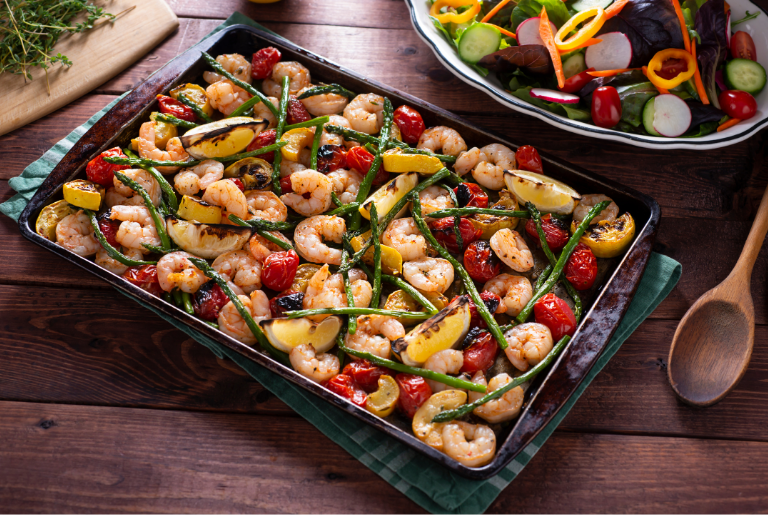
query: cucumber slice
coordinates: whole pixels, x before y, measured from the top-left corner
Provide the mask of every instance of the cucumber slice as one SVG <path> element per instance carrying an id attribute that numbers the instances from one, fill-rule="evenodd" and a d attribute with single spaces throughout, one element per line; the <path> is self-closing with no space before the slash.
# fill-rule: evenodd
<path id="1" fill-rule="evenodd" d="M 724 76 L 727 86 L 731 89 L 744 91 L 754 95 L 758 94 L 765 87 L 766 81 L 766 70 L 757 62 L 745 59 L 734 59 L 726 64 Z"/>
<path id="2" fill-rule="evenodd" d="M 563 64 L 563 72 L 566 78 L 569 78 L 586 70 L 587 70 L 585 59 L 583 53 L 578 53 L 572 55 L 565 60 Z"/>
<path id="3" fill-rule="evenodd" d="M 652 135 L 660 137 L 661 135 L 654 129 L 653 125 L 654 121 L 655 109 L 654 103 L 655 101 L 655 97 L 651 97 L 646 103 L 643 110 L 642 118 L 644 127 L 647 132 Z"/>
<path id="4" fill-rule="evenodd" d="M 476 63 L 485 56 L 498 50 L 501 43 L 501 34 L 499 30 L 492 25 L 481 23 L 476 23 L 463 32 L 459 41 L 459 55 L 465 61 L 471 63 Z"/>
<path id="5" fill-rule="evenodd" d="M 471 25 L 472 22 L 467 22 L 459 24 L 454 23 L 450 23 L 450 33 L 453 38 L 457 38 L 459 30 L 463 30 L 467 28 Z"/>
<path id="6" fill-rule="evenodd" d="M 578 13 L 584 11 L 598 7 L 605 9 L 606 8 L 613 3 L 614 0 L 576 0 L 571 6 L 572 9 Z"/>

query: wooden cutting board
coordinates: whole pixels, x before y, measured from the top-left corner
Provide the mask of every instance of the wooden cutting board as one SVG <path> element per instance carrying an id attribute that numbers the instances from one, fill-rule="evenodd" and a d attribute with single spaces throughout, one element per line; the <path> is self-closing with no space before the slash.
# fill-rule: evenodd
<path id="1" fill-rule="evenodd" d="M 46 84 L 45 72 L 41 69 L 33 71 L 33 81 L 26 80 L 20 75 L 3 74 L 0 78 L 0 96 L 3 100 L 4 110 L 0 112 L 0 136 L 31 122 L 71 102 L 102 84 L 126 68 L 148 52 L 178 27 L 178 19 L 164 0 L 95 0 L 94 4 L 104 7 L 105 11 L 117 14 L 135 5 L 133 10 L 122 15 L 113 23 L 104 23 L 85 33 L 62 36 L 54 49 L 55 54 L 59 52 L 68 57 L 74 64 L 68 68 L 58 64 L 49 69 L 50 96 Z"/>

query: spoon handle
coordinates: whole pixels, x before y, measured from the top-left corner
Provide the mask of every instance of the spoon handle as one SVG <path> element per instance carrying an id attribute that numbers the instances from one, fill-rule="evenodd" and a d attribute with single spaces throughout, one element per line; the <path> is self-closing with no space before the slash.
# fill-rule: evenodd
<path id="1" fill-rule="evenodd" d="M 758 256 L 765 237 L 768 230 L 768 187 L 763 195 L 758 211 L 743 249 L 738 261 L 734 269 L 734 274 L 738 272 L 745 277 L 747 282 L 750 280 L 753 266 Z"/>

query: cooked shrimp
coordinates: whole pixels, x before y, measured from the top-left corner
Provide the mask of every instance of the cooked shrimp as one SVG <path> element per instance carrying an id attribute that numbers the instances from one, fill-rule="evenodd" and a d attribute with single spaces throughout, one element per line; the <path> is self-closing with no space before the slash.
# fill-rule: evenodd
<path id="1" fill-rule="evenodd" d="M 253 190 L 249 190 L 245 192 L 249 215 L 248 219 L 258 218 L 274 222 L 282 222 L 286 220 L 288 214 L 287 208 L 277 195 L 270 191 Z"/>
<path id="2" fill-rule="evenodd" d="M 495 434 L 489 426 L 468 423 L 461 421 L 454 421 L 444 426 L 442 431 L 443 451 L 450 457 L 468 467 L 478 467 L 490 461 L 495 454 L 496 444 Z"/>
<path id="3" fill-rule="evenodd" d="M 106 190 L 105 199 L 105 207 L 110 208 L 119 205 L 144 206 L 144 199 L 138 194 L 134 193 L 132 197 L 127 197 L 117 192 L 114 187 L 110 187 Z"/>
<path id="4" fill-rule="evenodd" d="M 377 355 L 377 356 L 389 359 L 391 355 L 390 342 L 402 337 L 405 335 L 405 330 L 402 324 L 396 319 L 391 317 L 378 315 L 365 315 L 357 317 L 357 329 L 354 335 L 346 334 L 344 342 L 348 348 Z"/>
<path id="5" fill-rule="evenodd" d="M 206 93 L 212 107 L 218 110 L 227 116 L 233 112 L 249 99 L 253 96 L 243 89 L 235 85 L 230 80 L 222 80 L 207 86 Z"/>
<path id="6" fill-rule="evenodd" d="M 433 219 L 428 218 L 428 214 L 440 210 L 454 207 L 454 203 L 448 191 L 442 187 L 432 185 L 420 192 L 419 197 L 422 209 L 421 210 L 421 216 L 427 218 L 427 222 Z"/>
<path id="7" fill-rule="evenodd" d="M 463 176 L 470 172 L 480 161 L 480 148 L 474 147 L 466 151 L 462 152 L 458 155 L 454 164 L 454 169 L 457 174 Z"/>
<path id="8" fill-rule="evenodd" d="M 303 309 L 316 309 L 348 306 L 342 274 L 330 274 L 329 267 L 326 263 L 322 268 L 315 273 L 310 280 L 303 301 Z M 372 295 L 372 289 L 365 274 L 357 268 L 349 270 L 350 285 L 355 307 L 369 307 Z M 329 315 L 314 315 L 309 318 L 320 322 Z"/>
<path id="9" fill-rule="evenodd" d="M 550 352 L 553 347 L 553 339 L 549 328 L 545 325 L 533 322 L 518 325 L 505 333 L 505 337 L 509 344 L 508 348 L 504 350 L 510 362 L 517 368 L 522 371 L 528 370 L 529 366 L 535 366 Z"/>
<path id="10" fill-rule="evenodd" d="M 341 135 L 330 132 L 326 130 L 327 125 L 334 125 L 350 129 L 352 128 L 348 120 L 344 117 L 337 115 L 329 115 L 329 122 L 324 127 L 320 142 L 320 146 L 329 145 L 336 145 L 340 146 L 343 145 L 350 148 L 358 143 L 351 141 L 345 141 Z"/>
<path id="11" fill-rule="evenodd" d="M 286 76 L 290 78 L 289 90 L 291 94 L 296 94 L 301 90 L 311 85 L 311 79 L 309 70 L 298 62 L 292 61 L 278 62 L 273 68 L 271 77 L 263 81 L 262 85 L 262 89 L 265 94 L 280 99 L 282 90 L 282 79 Z"/>
<path id="12" fill-rule="evenodd" d="M 159 206 L 162 196 L 162 191 L 159 184 L 150 173 L 142 169 L 126 169 L 119 172 L 123 174 L 140 185 L 147 193 L 155 206 Z M 144 205 L 144 198 L 129 187 L 125 185 L 115 176 L 113 180 L 114 193 L 123 196 L 125 201 L 129 201 L 132 203 L 124 205 Z"/>
<path id="13" fill-rule="evenodd" d="M 277 118 L 267 106 L 264 102 L 260 102 L 253 107 L 254 113 L 254 118 L 261 118 L 266 119 L 269 123 L 267 129 L 275 128 L 277 125 Z M 268 97 L 268 99 L 275 107 L 279 107 L 279 99 L 274 97 Z"/>
<path id="14" fill-rule="evenodd" d="M 502 273 L 485 283 L 483 287 L 483 291 L 489 291 L 501 297 L 501 302 L 496 311 L 498 313 L 506 313 L 511 316 L 516 317 L 528 303 L 533 295 L 533 289 L 529 280 L 525 277 Z"/>
<path id="15" fill-rule="evenodd" d="M 343 218 L 336 216 L 317 215 L 306 219 L 299 223 L 294 231 L 294 235 L 297 251 L 301 256 L 311 262 L 324 263 L 340 266 L 342 254 L 341 250 L 328 247 L 323 241 L 330 241 L 341 244 L 343 235 L 346 231 L 346 224 Z"/>
<path id="16" fill-rule="evenodd" d="M 287 193 L 281 196 L 282 201 L 301 215 L 306 216 L 317 215 L 326 211 L 330 208 L 332 201 L 331 195 L 332 191 L 332 182 L 327 176 L 315 170 L 307 169 L 302 171 L 294 173 L 290 176 L 293 193 Z M 307 199 L 302 196 L 308 193 L 311 197 Z"/>
<path id="17" fill-rule="evenodd" d="M 189 154 L 185 151 L 182 145 L 181 140 L 177 137 L 172 138 L 167 142 L 165 151 L 158 149 L 155 143 L 155 121 L 150 121 L 142 124 L 140 128 L 138 140 L 139 155 L 144 158 L 160 161 L 185 161 L 189 158 Z M 164 174 L 172 174 L 179 171 L 179 167 L 157 167 L 158 171 Z"/>
<path id="18" fill-rule="evenodd" d="M 507 229 L 501 229 L 494 234 L 489 241 L 492 249 L 499 257 L 503 262 L 517 272 L 526 272 L 534 267 L 534 263 L 533 256 L 525 241 L 518 231 Z"/>
<path id="19" fill-rule="evenodd" d="M 117 232 L 115 240 L 123 247 L 131 249 L 138 249 L 143 253 L 148 253 L 149 251 L 141 245 L 144 243 L 156 246 L 161 246 L 162 244 L 153 219 L 151 214 L 147 207 L 143 206 L 118 206 L 111 207 L 109 218 L 113 220 L 120 220 L 121 222 Z"/>
<path id="20" fill-rule="evenodd" d="M 182 195 L 186 195 L 190 196 L 195 195 L 199 192 L 206 189 L 213 183 L 223 178 L 224 168 L 223 164 L 214 160 L 205 160 L 196 166 L 180 171 L 174 178 L 174 188 Z"/>
<path id="21" fill-rule="evenodd" d="M 333 191 L 339 198 L 343 204 L 347 204 L 355 202 L 363 177 L 355 170 L 338 169 L 327 174 L 327 178 L 331 181 Z"/>
<path id="22" fill-rule="evenodd" d="M 423 364 L 424 369 L 443 374 L 458 374 L 463 366 L 464 358 L 462 351 L 450 349 L 433 353 Z M 454 388 L 449 385 L 428 379 L 427 382 L 434 393 Z"/>
<path id="23" fill-rule="evenodd" d="M 240 190 L 236 184 L 229 179 L 223 179 L 210 184 L 205 191 L 202 197 L 203 201 L 226 209 L 222 213 L 222 221 L 227 223 L 229 214 L 235 215 L 240 218 L 247 219 L 249 206 L 245 194 Z"/>
<path id="24" fill-rule="evenodd" d="M 284 251 L 284 249 L 273 242 L 263 237 L 257 233 L 254 233 L 244 248 L 250 251 L 252 256 L 258 261 L 263 264 L 268 256 L 274 252 Z M 281 233 L 277 231 L 270 231 L 269 233 L 281 240 L 290 244 L 291 244 L 291 240 Z"/>
<path id="25" fill-rule="evenodd" d="M 454 272 L 453 267 L 449 261 L 441 258 L 425 258 L 420 260 L 405 262 L 403 265 L 403 276 L 413 287 L 425 291 L 429 291 L 442 293 L 446 291 L 454 281 Z"/>
<path id="26" fill-rule="evenodd" d="M 83 210 L 78 210 L 78 212 L 67 216 L 60 221 L 56 227 L 56 231 L 57 243 L 72 252 L 80 256 L 85 257 L 95 254 L 101 249 L 101 245 L 96 238 L 90 220 Z"/>
<path id="27" fill-rule="evenodd" d="M 334 93 L 330 93 L 312 96 L 301 100 L 304 106 L 310 114 L 316 117 L 341 113 L 347 105 L 349 101 L 347 97 Z M 308 86 L 297 93 L 301 94 L 313 85 Z"/>
<path id="28" fill-rule="evenodd" d="M 308 168 L 299 162 L 290 161 L 284 158 L 281 163 L 281 167 L 280 172 L 281 178 L 291 175 L 291 174 L 306 170 Z"/>
<path id="29" fill-rule="evenodd" d="M 581 199 L 573 212 L 573 219 L 579 222 L 583 220 L 591 209 L 600 202 L 610 200 L 611 202 L 608 207 L 591 220 L 590 224 L 595 224 L 606 220 L 611 221 L 617 219 L 619 212 L 619 208 L 612 199 L 602 194 L 591 194 L 587 195 L 582 195 Z"/>
<path id="30" fill-rule="evenodd" d="M 212 264 L 211 267 L 221 275 L 226 281 L 231 281 L 246 293 L 248 293 L 261 288 L 261 282 L 262 264 L 251 255 L 249 251 L 239 250 L 225 253 L 217 257 Z"/>
<path id="31" fill-rule="evenodd" d="M 251 64 L 243 55 L 237 54 L 224 54 L 216 57 L 216 61 L 228 72 L 239 80 L 250 84 L 252 80 L 251 69 Z M 207 83 L 211 84 L 225 79 L 225 77 L 214 72 L 210 71 L 205 71 L 202 76 Z"/>
<path id="32" fill-rule="evenodd" d="M 222 307 L 219 313 L 218 320 L 219 329 L 227 335 L 247 345 L 254 345 L 257 341 L 247 324 L 234 305 L 231 301 Z M 250 296 L 240 295 L 238 296 L 244 307 L 257 323 L 270 318 L 271 314 L 268 297 L 263 291 L 253 291 Z"/>
<path id="33" fill-rule="evenodd" d="M 203 273 L 189 261 L 189 258 L 199 258 L 184 251 L 177 251 L 165 255 L 158 260 L 157 267 L 157 275 L 160 286 L 164 291 L 169 292 L 175 288 L 179 288 L 182 292 L 191 293 L 195 293 L 208 279 Z"/>
<path id="34" fill-rule="evenodd" d="M 420 137 L 418 143 L 417 148 L 436 152 L 439 150 L 443 153 L 448 155 L 457 156 L 462 152 L 467 150 L 467 146 L 464 140 L 456 130 L 445 126 L 438 126 L 425 130 Z"/>
<path id="35" fill-rule="evenodd" d="M 368 93 L 370 94 L 361 94 L 357 96 L 344 108 L 343 117 L 347 119 L 353 129 L 357 131 L 373 135 L 379 132 L 383 123 L 383 116 L 384 98 L 376 94 Z"/>
<path id="36" fill-rule="evenodd" d="M 464 174 L 472 168 L 473 176 L 478 183 L 487 188 L 494 190 L 500 190 L 505 187 L 504 170 L 511 170 L 516 168 L 515 152 L 502 144 L 494 143 L 480 149 L 474 148 L 461 154 L 457 159 L 455 167 L 457 173 Z"/>
<path id="37" fill-rule="evenodd" d="M 106 250 L 102 248 L 96 254 L 95 263 L 113 273 L 119 275 L 124 274 L 129 267 L 109 256 Z M 143 260 L 143 255 L 141 251 L 137 249 L 124 249 L 120 252 L 126 257 L 130 259 L 139 261 Z"/>
<path id="38" fill-rule="evenodd" d="M 473 413 L 490 423 L 497 423 L 509 420 L 517 417 L 522 407 L 525 393 L 522 386 L 518 386 L 502 394 L 500 398 L 492 400 L 476 408 Z M 491 393 L 505 386 L 511 382 L 512 378 L 506 373 L 501 373 L 492 378 L 487 385 L 487 393 Z M 486 380 L 482 371 L 478 371 L 472 378 L 471 382 L 479 384 L 486 385 Z M 470 402 L 474 402 L 484 396 L 482 393 L 470 391 L 469 396 Z"/>
<path id="39" fill-rule="evenodd" d="M 292 349 L 289 355 L 290 362 L 294 369 L 302 375 L 317 383 L 321 384 L 338 374 L 340 369 L 340 363 L 338 357 L 329 353 L 317 354 L 313 346 L 306 344 L 302 344 Z"/>
<path id="40" fill-rule="evenodd" d="M 395 219 L 389 225 L 382 236 L 382 243 L 395 249 L 401 254 L 403 260 L 407 262 L 421 259 L 427 256 L 427 244 L 426 239 L 417 227 L 413 218 L 409 217 L 407 218 Z"/>

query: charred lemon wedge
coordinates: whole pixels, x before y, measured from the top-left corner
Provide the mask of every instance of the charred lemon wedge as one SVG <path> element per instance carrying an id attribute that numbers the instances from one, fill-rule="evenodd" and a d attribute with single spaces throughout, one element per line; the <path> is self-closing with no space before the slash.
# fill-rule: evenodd
<path id="1" fill-rule="evenodd" d="M 196 221 L 205 224 L 221 224 L 221 207 L 210 204 L 197 197 L 184 195 L 179 206 L 178 215 L 183 219 L 191 221 Z"/>
<path id="2" fill-rule="evenodd" d="M 589 226 L 579 241 L 590 247 L 595 256 L 599 258 L 610 258 L 618 256 L 624 253 L 631 243 L 635 235 L 636 229 L 634 220 L 628 212 L 611 221 L 600 221 L 597 225 Z M 573 234 L 577 226 L 576 222 L 572 220 L 571 231 Z"/>
<path id="3" fill-rule="evenodd" d="M 506 185 L 514 194 L 520 203 L 531 202 L 543 213 L 571 214 L 576 206 L 577 202 L 581 199 L 581 195 L 569 186 L 553 178 L 537 173 L 521 170 L 505 170 L 504 176 Z"/>
<path id="4" fill-rule="evenodd" d="M 65 201 L 74 206 L 94 211 L 98 211 L 101 205 L 105 192 L 104 188 L 100 185 L 90 181 L 78 179 L 65 183 L 63 187 L 63 196 Z"/>
<path id="5" fill-rule="evenodd" d="M 169 216 L 166 221 L 168 235 L 183 250 L 205 259 L 214 259 L 227 252 L 242 249 L 250 237 L 251 229 L 247 227 L 196 223 L 178 219 Z"/>
<path id="6" fill-rule="evenodd" d="M 279 318 L 262 321 L 261 326 L 271 344 L 276 348 L 287 353 L 297 346 L 304 344 L 311 345 L 318 354 L 326 352 L 334 346 L 343 322 L 338 316 L 331 316 L 318 323 L 306 318 L 291 319 L 287 318 Z"/>
<path id="7" fill-rule="evenodd" d="M 264 119 L 256 119 L 248 117 L 235 117 L 199 126 L 188 131 L 181 138 L 182 147 L 195 159 L 212 159 L 230 156 L 242 152 L 250 143 L 256 135 L 268 126 L 268 122 Z"/>
<path id="8" fill-rule="evenodd" d="M 386 150 L 382 156 L 384 169 L 389 172 L 401 173 L 406 172 L 415 172 L 432 175 L 444 167 L 442 163 L 437 157 L 418 154 L 403 153 L 399 148 Z"/>
<path id="9" fill-rule="evenodd" d="M 359 209 L 360 214 L 365 218 L 370 220 L 370 205 L 375 203 L 378 217 L 380 221 L 392 209 L 397 202 L 408 194 L 418 183 L 418 173 L 404 173 L 389 182 L 370 195 Z M 396 217 L 398 217 L 406 211 L 407 204 Z"/>
<path id="10" fill-rule="evenodd" d="M 389 275 L 397 275 L 401 273 L 403 261 L 401 254 L 395 249 L 380 243 L 382 272 Z M 359 251 L 371 236 L 371 232 L 369 231 L 361 235 L 354 237 L 350 242 L 355 252 Z M 362 259 L 366 264 L 374 266 L 374 251 L 372 246 L 362 255 Z"/>
<path id="11" fill-rule="evenodd" d="M 40 235 L 49 239 L 56 242 L 56 228 L 59 222 L 67 216 L 75 213 L 76 211 L 66 200 L 60 200 L 43 208 L 38 216 L 36 223 L 36 232 Z"/>
<path id="12" fill-rule="evenodd" d="M 378 380 L 378 389 L 369 395 L 365 406 L 368 411 L 380 417 L 386 417 L 391 414 L 394 410 L 398 401 L 400 393 L 399 386 L 395 380 L 390 375 L 382 375 Z"/>

